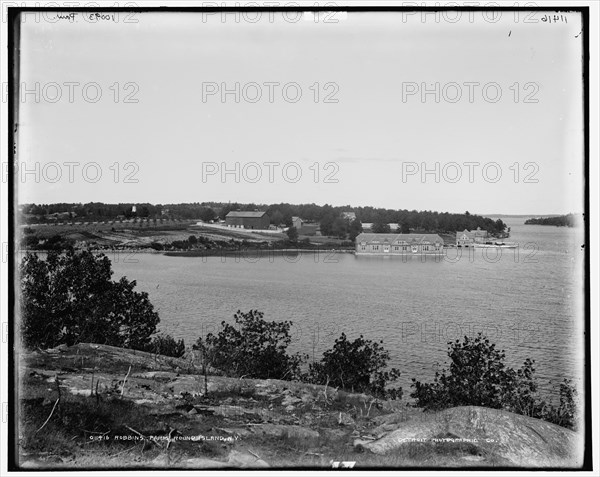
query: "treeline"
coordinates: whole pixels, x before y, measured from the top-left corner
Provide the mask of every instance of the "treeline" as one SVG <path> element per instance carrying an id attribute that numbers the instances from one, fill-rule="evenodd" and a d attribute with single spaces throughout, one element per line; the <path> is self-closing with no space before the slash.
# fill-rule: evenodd
<path id="1" fill-rule="evenodd" d="M 398 224 L 397 230 L 388 230 L 392 232 L 415 232 L 450 233 L 466 229 L 473 230 L 479 228 L 497 236 L 506 230 L 506 226 L 502 220 L 494 220 L 467 212 L 460 214 L 444 212 L 378 208 L 369 206 L 361 207 L 306 204 L 292 204 L 286 203 L 272 204 L 203 202 L 205 203 L 192 203 L 157 205 L 146 203 L 136 204 L 130 203 L 110 204 L 98 203 L 76 204 L 61 203 L 57 204 L 26 204 L 22 207 L 25 223 L 47 222 L 50 214 L 67 213 L 78 220 L 98 220 L 115 219 L 121 216 L 126 218 L 137 217 L 146 217 L 153 218 L 163 216 L 179 219 L 197 219 L 208 221 L 218 218 L 223 219 L 231 210 L 265 210 L 273 225 L 292 226 L 292 217 L 297 216 L 308 222 L 319 224 L 323 235 L 334 236 L 353 239 L 360 230 L 359 225 L 341 217 L 342 212 L 354 212 L 358 221 L 364 223 L 373 223 L 377 231 L 386 233 L 388 223 Z M 136 211 L 132 211 L 135 205 Z"/>
<path id="2" fill-rule="evenodd" d="M 349 220 L 340 218 L 342 212 L 354 212 L 358 221 L 362 223 L 372 223 L 376 229 L 380 225 L 392 223 L 397 225 L 405 233 L 412 231 L 419 231 L 437 233 L 453 232 L 466 229 L 474 231 L 478 227 L 494 235 L 502 233 L 507 229 L 505 223 L 499 219 L 495 221 L 493 219 L 471 214 L 467 211 L 462 214 L 432 211 L 419 211 L 415 210 L 375 208 L 370 206 L 361 207 L 343 206 L 332 206 L 328 204 L 321 206 L 314 204 L 301 204 L 297 205 L 284 203 L 270 205 L 265 209 L 271 220 L 282 218 L 282 222 L 291 225 L 291 216 L 297 216 L 308 222 L 320 223 L 322 235 L 340 236 L 342 239 L 344 234 L 351 236 L 358 227 Z M 252 204 L 249 209 L 258 208 Z M 398 230 L 389 230 L 394 233 Z"/>
<path id="3" fill-rule="evenodd" d="M 530 218 L 525 221 L 525 225 L 548 225 L 562 227 L 564 226 L 569 227 L 574 227 L 576 224 L 576 218 L 575 214 L 568 214 L 566 215 L 556 216 L 552 217 L 536 218 Z"/>
<path id="4" fill-rule="evenodd" d="M 130 219 L 135 218 L 159 218 L 164 217 L 178 219 L 199 219 L 207 222 L 216 219 L 217 215 L 212 207 L 197 203 L 171 204 L 129 203 L 107 204 L 99 202 L 91 202 L 86 204 L 76 203 L 34 204 L 24 204 L 21 209 L 22 217 L 25 223 L 41 223 L 48 222 L 53 214 L 63 215 L 62 220 L 92 221 L 107 220 L 114 220 L 120 218 Z"/>

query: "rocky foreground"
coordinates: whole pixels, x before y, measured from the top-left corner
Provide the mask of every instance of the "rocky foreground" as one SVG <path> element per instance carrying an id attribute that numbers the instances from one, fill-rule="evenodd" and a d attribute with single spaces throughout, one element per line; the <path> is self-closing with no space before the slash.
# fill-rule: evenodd
<path id="1" fill-rule="evenodd" d="M 458 407 L 435 413 L 424 413 L 399 401 L 382 401 L 363 394 L 351 394 L 329 387 L 274 380 L 239 379 L 211 375 L 205 380 L 193 355 L 178 359 L 102 345 L 81 344 L 22 354 L 20 359 L 19 414 L 19 462 L 22 469 L 143 468 L 194 469 L 249 468 L 414 467 L 580 467 L 583 451 L 580 435 L 544 421 L 501 411 L 478 407 Z"/>

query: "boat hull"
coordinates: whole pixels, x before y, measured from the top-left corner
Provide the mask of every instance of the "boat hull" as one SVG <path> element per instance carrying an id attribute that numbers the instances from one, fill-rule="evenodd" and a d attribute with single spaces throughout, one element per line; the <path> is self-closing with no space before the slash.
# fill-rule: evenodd
<path id="1" fill-rule="evenodd" d="M 505 248 L 512 249 L 517 248 L 517 244 L 512 244 L 508 243 L 508 244 L 503 243 L 501 244 L 474 244 L 474 248 Z"/>

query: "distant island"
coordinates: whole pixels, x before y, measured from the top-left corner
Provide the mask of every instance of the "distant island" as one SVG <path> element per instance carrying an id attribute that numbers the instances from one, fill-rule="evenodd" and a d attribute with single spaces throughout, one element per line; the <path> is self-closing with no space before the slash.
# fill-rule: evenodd
<path id="1" fill-rule="evenodd" d="M 569 214 L 565 215 L 555 216 L 549 217 L 531 218 L 526 220 L 524 225 L 550 225 L 560 227 L 566 226 L 567 227 L 574 227 L 576 224 L 576 218 L 575 214 Z"/>

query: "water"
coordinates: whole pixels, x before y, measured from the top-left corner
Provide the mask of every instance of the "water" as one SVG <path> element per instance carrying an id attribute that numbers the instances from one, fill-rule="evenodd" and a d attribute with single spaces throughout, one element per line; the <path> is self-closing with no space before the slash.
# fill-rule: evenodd
<path id="1" fill-rule="evenodd" d="M 137 289 L 147 291 L 161 318 L 160 329 L 191 344 L 200 336 L 219 331 L 221 320 L 232 321 L 236 310 L 256 309 L 264 312 L 267 320 L 293 320 L 291 350 L 306 353 L 317 360 L 342 332 L 352 339 L 361 335 L 372 340 L 381 340 L 391 356 L 390 363 L 402 371 L 401 384 L 407 392 L 412 378 L 431 381 L 438 362 L 441 366 L 447 358 L 447 342 L 482 331 L 506 353 L 509 366 L 520 366 L 526 357 L 535 358 L 538 377 L 542 383 L 570 378 L 580 382 L 583 366 L 583 229 L 523 225 L 524 218 L 502 218 L 512 229 L 510 240 L 520 244 L 517 250 L 503 249 L 498 257 L 496 251 L 479 249 L 474 255 L 455 258 L 457 250 L 448 250 L 446 258 L 436 262 L 430 255 L 423 261 L 415 256 L 404 262 L 400 257 L 355 257 L 350 254 L 304 254 L 293 257 L 236 258 L 232 257 L 171 257 L 149 254 L 120 255 L 113 258 L 114 280 L 124 275 L 137 281 Z"/>

